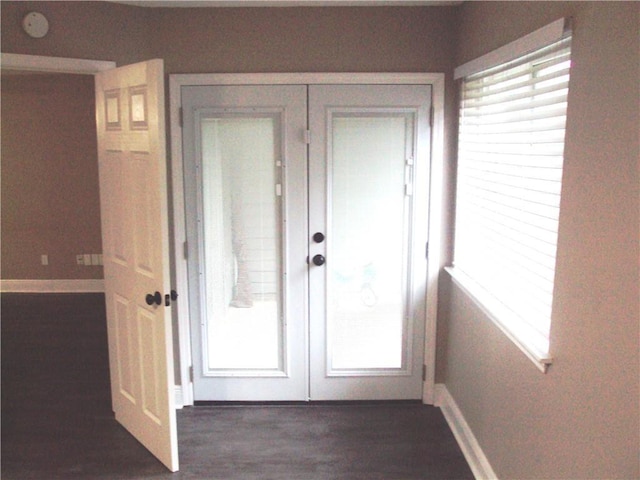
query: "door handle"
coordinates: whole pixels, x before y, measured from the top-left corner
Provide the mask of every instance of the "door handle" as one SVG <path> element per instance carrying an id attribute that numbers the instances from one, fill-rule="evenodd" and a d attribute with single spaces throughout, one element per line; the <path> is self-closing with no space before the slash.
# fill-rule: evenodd
<path id="1" fill-rule="evenodd" d="M 160 292 L 157 291 L 153 294 L 147 294 L 145 298 L 146 303 L 150 306 L 154 305 L 158 305 L 158 306 L 162 304 L 162 296 Z M 166 294 L 164 297 L 164 303 L 166 307 L 170 306 L 171 302 L 177 300 L 178 296 L 176 290 L 171 290 L 170 294 Z"/>
<path id="2" fill-rule="evenodd" d="M 324 256 L 320 254 L 318 254 L 313 257 L 312 261 L 316 266 L 320 266 L 324 264 L 326 260 Z"/>
<path id="3" fill-rule="evenodd" d="M 157 291 L 153 294 L 147 294 L 145 298 L 147 305 L 151 306 L 155 304 L 156 305 L 161 305 L 162 301 L 162 295 Z"/>

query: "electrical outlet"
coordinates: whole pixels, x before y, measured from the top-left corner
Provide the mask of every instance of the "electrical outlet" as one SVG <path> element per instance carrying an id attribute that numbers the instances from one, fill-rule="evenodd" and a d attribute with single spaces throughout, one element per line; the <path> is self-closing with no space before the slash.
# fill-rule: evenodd
<path id="1" fill-rule="evenodd" d="M 42 256 L 41 254 L 41 263 L 43 266 L 47 266 L 49 265 L 49 261 L 48 256 L 47 254 L 43 254 Z"/>
<path id="2" fill-rule="evenodd" d="M 76 261 L 77 265 L 84 265 L 84 255 L 80 254 L 79 254 L 77 255 L 76 256 Z"/>

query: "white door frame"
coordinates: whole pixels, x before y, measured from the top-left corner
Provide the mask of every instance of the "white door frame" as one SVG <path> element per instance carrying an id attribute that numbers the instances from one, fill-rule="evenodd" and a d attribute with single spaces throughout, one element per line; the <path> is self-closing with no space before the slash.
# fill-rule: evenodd
<path id="1" fill-rule="evenodd" d="M 340 84 L 426 84 L 432 86 L 433 125 L 431 131 L 431 167 L 429 201 L 429 246 L 427 254 L 427 286 L 424 365 L 426 366 L 422 400 L 426 404 L 434 404 L 437 306 L 437 292 L 441 253 L 440 233 L 442 229 L 444 154 L 444 73 L 278 73 L 270 74 L 170 74 L 170 121 L 174 243 L 175 247 L 175 273 L 177 285 L 188 285 L 188 272 L 184 249 L 180 247 L 186 244 L 186 228 L 184 198 L 183 155 L 181 120 L 181 87 L 186 86 L 233 85 Z M 192 365 L 190 333 L 189 303 L 188 294 L 182 294 L 177 299 L 180 358 L 182 405 L 193 405 L 193 386 L 190 376 L 190 369 Z"/>
<path id="2" fill-rule="evenodd" d="M 108 70 L 116 67 L 116 62 L 71 58 L 41 56 L 6 53 L 2 53 L 0 58 L 0 64 L 2 69 L 36 72 L 61 73 L 74 74 L 90 74 L 92 75 L 101 71 Z"/>

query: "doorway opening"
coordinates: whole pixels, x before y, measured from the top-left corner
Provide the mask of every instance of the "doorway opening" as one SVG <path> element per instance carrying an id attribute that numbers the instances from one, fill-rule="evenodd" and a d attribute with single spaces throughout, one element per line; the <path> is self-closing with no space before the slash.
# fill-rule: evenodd
<path id="1" fill-rule="evenodd" d="M 182 296 L 183 306 L 180 317 L 180 335 L 182 348 L 181 361 L 187 382 L 183 382 L 182 394 L 185 404 L 193 403 L 194 398 L 190 376 L 227 378 L 214 390 L 221 391 L 233 390 L 228 383 L 242 384 L 248 378 L 264 380 L 275 377 L 294 378 L 298 363 L 300 372 L 296 396 L 281 398 L 268 393 L 266 398 L 254 397 L 256 389 L 262 392 L 270 390 L 251 383 L 241 389 L 242 395 L 222 397 L 231 400 L 273 400 L 418 398 L 428 403 L 432 400 L 433 379 L 432 374 L 435 339 L 435 292 L 431 290 L 436 262 L 433 247 L 439 248 L 434 240 L 427 250 L 427 230 L 438 231 L 439 224 L 440 160 L 441 143 L 438 137 L 442 125 L 432 121 L 434 110 L 437 118 L 441 114 L 440 79 L 432 75 L 380 75 L 366 74 L 349 77 L 333 74 L 318 75 L 171 75 L 172 120 L 183 125 L 178 129 L 172 129 L 174 208 L 175 213 L 184 212 L 185 206 L 179 199 L 191 196 L 186 206 L 190 214 L 182 218 L 175 218 L 176 245 L 184 244 L 188 259 L 176 257 L 178 285 L 188 281 L 191 290 L 195 287 L 196 293 Z M 395 268 L 395 274 L 377 273 L 370 259 L 357 266 L 353 258 L 340 261 L 339 230 L 326 234 L 331 222 L 349 224 L 371 217 L 385 224 L 392 220 L 385 220 L 380 205 L 353 205 L 349 208 L 342 208 L 342 212 L 351 212 L 351 219 L 340 218 L 340 209 L 327 207 L 327 197 L 341 197 L 334 190 L 341 180 L 339 175 L 332 175 L 340 170 L 339 158 L 336 169 L 328 173 L 326 167 L 327 139 L 331 150 L 341 142 L 340 138 L 327 135 L 325 139 L 316 142 L 326 130 L 326 125 L 318 125 L 316 131 L 306 117 L 312 118 L 314 89 L 330 91 L 329 95 L 335 97 L 335 89 L 346 88 L 348 97 L 358 90 L 392 88 L 389 84 L 401 86 L 420 85 L 424 88 L 419 101 L 413 101 L 399 109 L 392 104 L 385 105 L 379 94 L 374 94 L 371 103 L 362 108 L 348 102 L 333 112 L 330 128 L 352 132 L 347 136 L 343 135 L 343 140 L 352 137 L 351 133 L 369 129 L 370 140 L 359 144 L 371 147 L 377 138 L 373 124 L 386 124 L 385 128 L 401 132 L 402 159 L 399 170 L 404 190 L 400 196 L 400 209 L 388 217 L 401 220 L 393 228 L 364 232 L 361 236 L 343 233 L 343 237 L 351 240 L 352 246 L 362 244 L 362 252 L 369 246 L 369 253 L 381 253 L 375 258 L 388 256 L 390 252 L 398 252 L 399 259 Z M 281 205 L 276 207 L 274 221 L 282 226 L 282 217 L 288 228 L 279 228 L 270 241 L 282 249 L 280 257 L 271 255 L 271 272 L 266 272 L 262 261 L 262 281 L 271 274 L 271 280 L 282 280 L 286 299 L 296 298 L 300 305 L 293 307 L 286 302 L 279 303 L 272 298 L 272 304 L 265 303 L 264 291 L 242 296 L 237 295 L 242 291 L 242 279 L 256 274 L 242 272 L 242 266 L 248 263 L 240 258 L 238 241 L 234 247 L 234 229 L 229 227 L 225 238 L 223 223 L 224 201 L 205 206 L 202 179 L 208 175 L 212 181 L 207 183 L 207 189 L 214 183 L 229 185 L 222 175 L 216 180 L 206 162 L 201 162 L 203 153 L 214 159 L 216 153 L 208 150 L 220 148 L 229 150 L 220 139 L 220 133 L 233 126 L 245 130 L 253 122 L 254 132 L 262 129 L 276 136 L 264 145 L 266 150 L 286 151 L 285 167 L 272 169 L 275 176 L 266 180 L 265 187 Z M 247 323 L 248 310 L 271 309 L 274 317 L 270 332 L 257 336 L 263 339 L 269 334 L 273 339 L 271 353 L 272 365 L 263 372 L 246 364 L 232 372 L 223 368 L 209 368 L 207 344 L 214 344 L 216 336 L 193 332 L 208 322 L 202 322 L 202 311 L 208 308 L 220 313 L 226 310 L 230 314 L 225 326 Z M 384 363 L 384 354 L 380 355 L 374 339 L 359 342 L 359 346 L 347 341 L 340 357 L 340 341 L 334 337 L 320 346 L 314 348 L 314 330 L 318 338 L 325 339 L 340 328 L 313 321 L 314 314 L 323 320 L 333 313 L 327 309 L 327 296 L 336 298 L 337 290 L 330 292 L 339 283 L 355 294 L 365 310 L 370 313 L 381 304 L 380 293 L 392 291 L 387 285 L 381 286 L 390 277 L 395 278 L 399 299 L 396 308 L 395 332 L 391 333 L 378 320 L 378 336 L 385 341 L 395 338 L 387 352 L 397 363 Z M 273 91 L 265 96 L 270 99 L 270 105 L 262 106 L 248 94 L 251 85 L 269 89 L 301 89 L 302 93 L 283 93 L 290 98 L 300 95 L 303 114 L 292 114 L 293 108 L 287 110 L 286 117 L 300 117 L 302 124 L 293 128 L 279 123 L 271 108 L 280 108 L 284 103 L 274 102 Z M 425 127 L 427 140 L 420 147 L 427 152 L 423 176 L 413 183 L 412 175 L 420 170 L 412 164 L 413 160 L 409 146 L 417 137 L 417 129 Z M 388 396 L 378 382 L 381 376 L 396 381 L 411 374 L 418 378 L 411 393 L 400 396 Z M 210 281 L 201 279 L 206 278 L 207 263 L 200 261 L 209 254 L 211 265 L 217 260 L 222 262 L 212 269 L 218 274 L 217 284 L 224 284 L 226 270 L 227 291 L 217 294 L 218 305 L 208 304 L 201 299 L 210 297 L 205 290 L 213 288 Z M 375 315 L 366 316 L 342 312 L 343 316 L 362 319 L 359 331 L 355 325 L 349 326 L 353 338 L 363 339 L 363 334 L 371 335 L 376 329 Z M 362 184 L 370 183 L 372 168 L 368 173 L 361 171 L 367 166 L 365 161 L 360 166 L 353 164 L 351 178 L 347 173 L 342 182 L 347 190 L 355 188 L 355 178 L 367 179 Z M 319 379 L 328 378 L 332 387 L 344 381 L 341 397 L 329 392 L 313 393 L 314 375 Z M 207 90 L 206 86 L 217 89 L 233 103 L 207 104 L 210 93 L 203 93 L 188 106 L 189 96 Z M 217 207 L 219 224 L 208 229 L 212 239 L 218 231 L 218 240 L 205 245 L 206 215 L 211 215 Z M 420 186 L 425 199 L 423 210 L 406 200 L 413 195 L 413 186 Z M 296 307 L 302 314 L 309 313 L 309 320 L 302 321 L 299 327 L 292 325 Z M 426 109 L 419 123 L 410 110 L 421 105 Z M 219 139 L 206 146 L 200 138 L 206 129 L 209 133 L 204 136 Z M 299 350 L 301 360 L 293 364 L 292 344 Z M 199 159 L 200 165 L 189 166 L 187 161 L 183 162 L 188 156 Z M 384 182 L 372 189 L 380 200 L 385 197 L 380 189 Z M 395 248 L 382 240 L 390 241 L 392 231 L 397 232 Z M 183 183 L 185 178 L 199 179 L 195 187 Z M 407 272 L 410 263 L 423 277 L 416 279 L 415 271 Z M 232 342 L 219 342 L 217 353 L 224 351 L 223 345 L 229 346 Z M 291 156 L 304 159 L 299 167 L 291 161 Z M 416 243 L 413 239 L 422 227 L 424 236 Z M 367 356 L 365 345 L 369 345 L 369 365 L 361 363 Z M 277 166 L 282 160 L 271 158 L 266 163 Z M 369 207 L 376 215 L 357 214 L 358 210 L 365 212 Z M 236 342 L 243 344 L 252 345 L 252 340 L 242 338 Z M 288 329 L 299 330 L 299 337 L 290 336 Z M 250 120 L 243 109 L 252 110 L 254 118 Z M 325 236 L 321 241 L 312 240 L 315 233 Z M 233 202 L 227 201 L 228 212 L 234 211 Z M 245 363 L 251 355 L 244 354 L 238 357 Z M 196 393 L 196 400 L 213 399 Z M 226 267 L 223 262 L 225 245 L 228 255 Z M 249 175 L 256 175 L 258 168 L 249 168 Z M 412 324 L 416 304 L 418 321 Z M 221 169 L 224 162 L 218 158 L 216 168 Z M 188 186 L 181 195 L 176 191 L 184 185 Z M 270 292 L 273 297 L 283 296 L 283 292 Z M 354 199 L 367 197 L 362 190 Z M 297 276 L 297 285 L 286 285 Z M 291 267 L 302 259 L 304 266 Z M 342 267 L 332 272 L 329 267 L 333 265 Z M 194 351 L 194 360 L 184 353 Z M 294 144 L 277 144 L 294 139 Z M 266 328 L 269 322 L 264 321 L 258 326 Z M 282 387 L 278 386 L 271 389 L 282 393 Z M 254 278 L 250 283 L 256 288 L 258 281 Z M 239 158 L 237 147 L 234 154 L 235 161 Z M 218 199 L 225 195 L 219 188 Z M 231 137 L 241 138 L 243 134 L 237 133 Z M 329 357 L 326 351 L 332 351 L 336 355 Z M 319 202 L 314 192 L 321 192 Z M 432 201 L 434 195 L 438 199 L 435 206 Z M 309 159 L 308 171 L 306 163 L 308 149 Z M 321 160 L 313 162 L 314 154 Z M 185 308 L 189 313 L 189 317 L 184 317 Z M 398 391 L 395 386 L 386 391 Z M 319 123 L 326 117 L 321 113 Z M 257 317 L 264 318 L 264 310 Z M 326 105 L 317 110 L 326 111 Z M 418 335 L 414 344 L 412 335 Z M 284 383 L 280 378 L 275 385 Z M 236 233 L 235 237 L 248 237 Z M 250 298 L 257 294 L 261 299 Z M 361 364 L 353 364 L 356 358 Z M 394 143 L 381 142 L 387 146 Z M 350 383 L 360 387 L 346 386 Z M 273 213 L 274 206 L 268 206 Z M 411 221 L 403 222 L 409 216 Z M 332 343 L 328 350 L 326 343 Z M 431 201 L 431 211 L 427 208 Z M 239 227 L 240 232 L 247 227 Z M 429 108 L 432 101 L 434 109 Z M 227 220 L 229 226 L 234 222 Z"/>

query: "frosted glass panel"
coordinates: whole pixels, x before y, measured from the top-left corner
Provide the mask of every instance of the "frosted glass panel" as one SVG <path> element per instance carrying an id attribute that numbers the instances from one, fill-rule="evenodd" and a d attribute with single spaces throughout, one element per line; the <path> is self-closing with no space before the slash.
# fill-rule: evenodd
<path id="1" fill-rule="evenodd" d="M 410 152 L 413 136 L 413 124 L 411 116 L 373 116 L 334 116 L 332 122 L 332 150 L 329 174 L 330 204 L 329 209 L 327 277 L 327 322 L 330 365 L 332 370 L 398 369 L 403 367 L 406 337 L 406 307 L 407 251 L 409 200 L 411 169 Z"/>
<path id="2" fill-rule="evenodd" d="M 244 118 L 233 117 L 227 118 L 204 119 L 201 123 L 203 236 L 205 315 L 206 361 L 210 370 L 253 370 L 274 370 L 283 368 L 282 345 L 280 265 L 280 197 L 276 195 L 276 186 L 279 182 L 279 168 L 278 119 L 272 117 Z"/>

